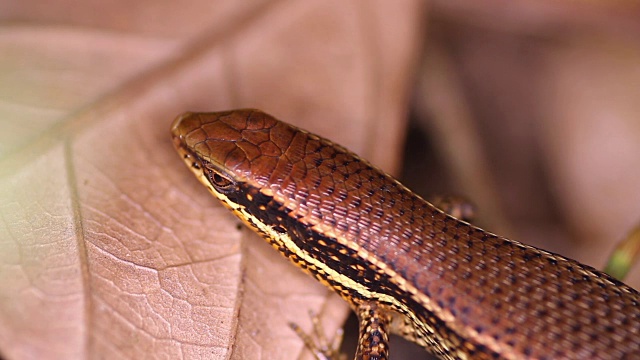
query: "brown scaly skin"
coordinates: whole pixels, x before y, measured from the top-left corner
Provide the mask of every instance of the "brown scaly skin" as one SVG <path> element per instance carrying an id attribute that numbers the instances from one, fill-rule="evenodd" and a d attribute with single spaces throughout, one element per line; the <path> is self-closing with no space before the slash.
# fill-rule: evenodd
<path id="1" fill-rule="evenodd" d="M 172 127 L 174 144 L 186 163 L 203 184 L 232 211 L 295 264 L 341 295 L 358 313 L 361 321 L 359 355 L 381 350 L 379 359 L 387 358 L 386 328 L 415 342 L 443 359 L 560 359 L 607 359 L 640 358 L 640 296 L 637 291 L 601 272 L 571 259 L 492 234 L 447 215 L 413 193 L 390 176 L 338 145 L 280 121 L 258 110 L 245 109 L 218 113 L 187 113 L 176 119 Z M 374 342 L 365 329 L 381 330 Z"/>

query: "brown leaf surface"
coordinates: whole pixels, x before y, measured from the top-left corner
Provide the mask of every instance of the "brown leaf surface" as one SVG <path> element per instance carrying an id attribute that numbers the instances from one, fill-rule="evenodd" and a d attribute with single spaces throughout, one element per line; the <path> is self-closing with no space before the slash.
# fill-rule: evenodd
<path id="1" fill-rule="evenodd" d="M 168 129 L 173 118 L 184 110 L 207 111 L 241 107 L 259 107 L 295 124 L 336 140 L 392 172 L 398 169 L 409 79 L 414 61 L 421 2 L 408 0 L 400 5 L 383 2 L 195 1 L 159 4 L 155 2 L 119 3 L 58 1 L 49 3 L 5 2 L 0 7 L 4 21 L 0 35 L 0 245 L 0 354 L 9 359 L 48 358 L 267 358 L 298 357 L 304 347 L 286 323 L 293 320 L 309 330 L 308 310 L 320 311 L 330 334 L 346 314 L 344 305 L 321 286 L 289 264 L 212 199 L 185 168 L 172 149 Z"/>

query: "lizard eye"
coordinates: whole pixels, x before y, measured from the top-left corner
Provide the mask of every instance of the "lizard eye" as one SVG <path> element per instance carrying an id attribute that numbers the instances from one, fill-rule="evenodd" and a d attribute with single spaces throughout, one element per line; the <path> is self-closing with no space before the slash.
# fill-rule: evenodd
<path id="1" fill-rule="evenodd" d="M 220 192 L 227 193 L 231 191 L 235 185 L 233 181 L 217 172 L 210 170 L 207 176 L 211 184 Z"/>

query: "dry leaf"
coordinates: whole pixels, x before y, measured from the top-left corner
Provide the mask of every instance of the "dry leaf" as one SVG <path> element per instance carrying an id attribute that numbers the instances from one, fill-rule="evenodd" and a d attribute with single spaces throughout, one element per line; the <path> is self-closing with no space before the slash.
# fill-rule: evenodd
<path id="1" fill-rule="evenodd" d="M 0 136 L 0 353 L 8 359 L 51 358 L 296 358 L 304 351 L 301 342 L 286 324 L 294 320 L 309 330 L 308 310 L 322 313 L 328 333 L 336 329 L 345 315 L 346 305 L 283 259 L 262 240 L 245 229 L 198 184 L 172 149 L 168 130 L 173 117 L 186 110 L 209 111 L 240 107 L 260 107 L 278 117 L 343 143 L 386 169 L 397 170 L 410 76 L 414 60 L 420 13 L 420 1 L 405 1 L 401 5 L 382 2 L 189 2 L 158 4 L 154 2 L 109 4 L 63 2 L 43 4 L 3 3 L 1 12 L 14 21 L 4 23 L 0 37 L 0 110 L 2 121 Z"/>

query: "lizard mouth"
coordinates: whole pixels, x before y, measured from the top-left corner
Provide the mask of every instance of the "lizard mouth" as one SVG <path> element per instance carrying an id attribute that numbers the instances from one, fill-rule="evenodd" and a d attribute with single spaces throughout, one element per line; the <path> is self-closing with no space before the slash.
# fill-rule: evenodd
<path id="1" fill-rule="evenodd" d="M 194 173 L 199 171 L 200 173 L 203 169 L 203 165 L 201 160 L 187 147 L 182 138 L 182 135 L 176 135 L 174 132 L 173 140 L 173 144 L 176 150 L 185 163 Z"/>

